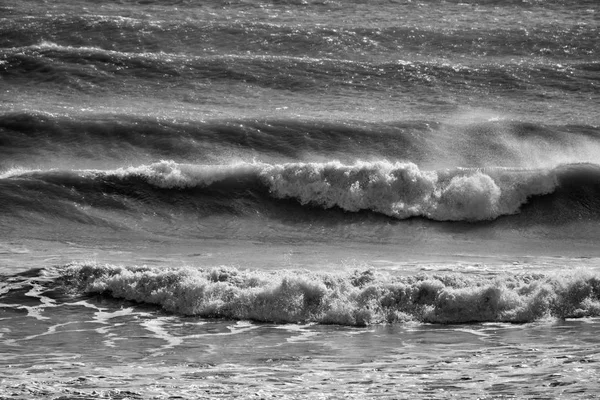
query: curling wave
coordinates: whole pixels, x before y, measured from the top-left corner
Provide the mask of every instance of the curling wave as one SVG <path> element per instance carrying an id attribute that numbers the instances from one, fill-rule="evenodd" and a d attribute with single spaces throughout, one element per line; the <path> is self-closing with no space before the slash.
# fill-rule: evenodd
<path id="1" fill-rule="evenodd" d="M 419 216 L 441 221 L 474 221 L 491 220 L 503 215 L 515 214 L 533 196 L 545 195 L 555 191 L 566 175 L 571 182 L 578 178 L 581 186 L 588 186 L 600 176 L 597 166 L 579 165 L 533 170 L 498 168 L 461 168 L 426 171 L 409 162 L 357 162 L 351 165 L 338 162 L 270 164 L 260 162 L 219 165 L 180 164 L 173 161 L 162 161 L 157 163 L 108 171 L 92 170 L 68 171 L 36 171 L 10 170 L 0 176 L 5 181 L 40 181 L 64 188 L 72 196 L 73 190 L 85 191 L 91 198 L 95 191 L 99 196 L 108 190 L 126 195 L 135 192 L 133 186 L 142 185 L 150 197 L 153 188 L 182 191 L 191 190 L 189 197 L 201 194 L 205 196 L 217 190 L 221 196 L 242 196 L 249 192 L 264 192 L 277 199 L 293 199 L 304 205 L 328 208 L 337 207 L 350 212 L 371 211 L 402 219 Z M 15 191 L 24 185 L 14 185 Z"/>

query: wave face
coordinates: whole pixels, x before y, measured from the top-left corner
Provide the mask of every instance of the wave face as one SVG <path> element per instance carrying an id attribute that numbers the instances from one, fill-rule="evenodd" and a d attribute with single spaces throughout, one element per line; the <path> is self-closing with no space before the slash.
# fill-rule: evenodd
<path id="1" fill-rule="evenodd" d="M 489 322 L 530 322 L 546 318 L 562 318 L 590 316 L 600 316 L 600 280 L 595 276 L 581 272 L 573 274 L 506 274 L 494 277 L 482 277 L 454 274 L 393 277 L 372 270 L 356 271 L 349 273 L 312 273 L 292 270 L 271 272 L 243 271 L 229 266 L 209 269 L 128 267 L 90 263 L 80 263 L 43 271 L 45 290 L 55 287 L 72 295 L 86 295 L 104 294 L 114 297 L 158 306 L 169 312 L 185 315 L 284 323 L 315 322 L 325 324 L 356 325 L 361 326 L 378 323 L 417 322 L 440 323 Z M 12 291 L 20 285 L 13 284 Z"/>

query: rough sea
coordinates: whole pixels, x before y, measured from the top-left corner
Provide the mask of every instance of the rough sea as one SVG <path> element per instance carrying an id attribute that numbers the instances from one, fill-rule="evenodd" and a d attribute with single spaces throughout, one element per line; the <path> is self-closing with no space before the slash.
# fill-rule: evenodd
<path id="1" fill-rule="evenodd" d="M 0 0 L 0 399 L 596 399 L 600 392 L 600 5 L 599 0 L 336 0 L 226 1 L 164 0 Z"/>

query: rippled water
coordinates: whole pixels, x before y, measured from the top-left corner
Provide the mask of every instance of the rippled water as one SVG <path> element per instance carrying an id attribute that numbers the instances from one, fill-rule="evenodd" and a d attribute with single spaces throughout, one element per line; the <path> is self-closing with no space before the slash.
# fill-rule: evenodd
<path id="1" fill-rule="evenodd" d="M 492 323 L 438 326 L 426 325 L 400 325 L 359 328 L 313 325 L 280 325 L 208 320 L 162 315 L 154 310 L 128 304 L 117 306 L 98 298 L 79 301 L 56 312 L 52 319 L 29 323 L 25 314 L 18 318 L 23 330 L 3 334 L 3 348 L 11 352 L 2 360 L 4 395 L 13 398 L 99 398 L 166 398 L 177 396 L 188 398 L 404 398 L 446 398 L 459 395 L 474 398 L 595 398 L 598 387 L 597 375 L 599 359 L 598 321 L 593 319 L 540 322 L 522 325 Z"/>

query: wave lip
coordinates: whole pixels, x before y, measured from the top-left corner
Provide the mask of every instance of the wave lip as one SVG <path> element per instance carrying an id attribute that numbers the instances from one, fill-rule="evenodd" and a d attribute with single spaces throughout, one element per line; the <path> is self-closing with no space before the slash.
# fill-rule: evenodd
<path id="1" fill-rule="evenodd" d="M 87 294 L 104 293 L 114 297 L 158 305 L 168 311 L 186 315 L 277 322 L 309 322 L 362 326 L 371 324 L 413 321 L 432 323 L 501 322 L 529 322 L 545 318 L 558 318 L 600 316 L 600 278 L 587 273 L 546 275 L 542 274 L 503 275 L 492 277 L 456 275 L 423 275 L 403 277 L 392 277 L 369 270 L 349 273 L 311 273 L 304 271 L 242 271 L 234 268 L 222 267 L 208 269 L 128 267 L 90 263 L 69 264 L 47 273 L 57 273 L 63 289 Z"/>
<path id="2" fill-rule="evenodd" d="M 278 165 L 265 170 L 261 174 L 267 181 L 273 194 L 277 197 L 296 197 L 302 204 L 313 203 L 328 207 L 337 206 L 349 211 L 368 209 L 401 219 L 417 216 L 422 216 L 436 220 L 490 220 L 502 215 L 515 214 L 530 196 L 550 193 L 555 189 L 557 182 L 551 171 L 530 171 L 502 169 L 462 169 L 431 171 L 421 171 L 414 163 L 382 162 L 359 162 L 353 165 L 344 165 L 338 162 Z"/>

